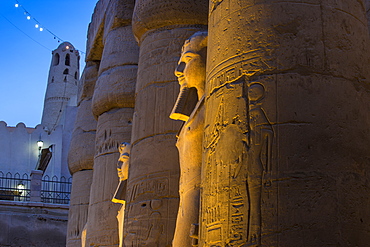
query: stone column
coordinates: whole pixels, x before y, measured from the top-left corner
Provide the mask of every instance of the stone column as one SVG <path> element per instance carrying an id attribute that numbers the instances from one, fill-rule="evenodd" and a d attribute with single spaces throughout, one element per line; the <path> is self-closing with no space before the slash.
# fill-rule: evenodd
<path id="1" fill-rule="evenodd" d="M 98 73 L 99 66 L 99 62 L 88 61 L 87 63 L 80 81 L 79 94 L 79 99 L 76 119 L 72 136 L 68 159 L 68 163 L 69 169 L 73 177 L 72 190 L 71 192 L 70 203 L 67 236 L 67 247 L 81 247 L 81 241 L 82 233 L 86 223 L 87 219 L 90 194 L 90 188 L 92 180 L 95 144 L 96 126 L 97 123 L 91 111 L 92 97 Z"/>
<path id="2" fill-rule="evenodd" d="M 201 239 L 200 246 L 338 246 L 366 246 L 370 240 L 369 227 L 369 188 L 370 127 L 369 62 L 369 37 L 367 29 L 364 1 L 348 0 L 314 0 L 309 3 L 298 1 L 271 1 L 226 0 L 211 1 L 210 13 L 206 95 L 206 111 L 203 167 Z"/>
<path id="3" fill-rule="evenodd" d="M 97 131 L 95 143 L 95 153 L 93 177 L 91 188 L 91 192 L 86 239 L 86 246 L 117 246 L 119 243 L 118 232 L 118 225 L 116 217 L 120 206 L 111 202 L 113 196 L 118 183 L 117 169 L 118 151 L 119 144 L 122 142 L 130 142 L 131 138 L 131 129 L 134 104 L 134 93 L 136 80 L 138 53 L 138 48 L 132 32 L 131 21 L 134 4 L 133 0 L 117 0 L 110 1 L 105 10 L 105 18 L 102 24 L 104 28 L 102 32 L 102 40 L 103 48 L 99 73 L 99 77 L 95 87 L 93 99 L 92 110 L 95 116 L 98 120 Z"/>
<path id="4" fill-rule="evenodd" d="M 207 24 L 207 16 L 208 2 L 196 0 L 179 1 L 165 0 L 161 1 L 151 0 L 140 0 L 135 2 L 135 8 L 133 16 L 133 29 L 140 46 L 140 54 L 138 76 L 136 90 L 136 98 L 132 137 L 130 165 L 127 189 L 127 198 L 125 222 L 125 246 L 171 246 L 176 220 L 179 198 L 178 191 L 179 167 L 178 154 L 175 146 L 177 133 L 181 123 L 168 119 L 178 93 L 179 87 L 174 72 L 184 41 Z"/>
<path id="5" fill-rule="evenodd" d="M 370 0 L 365 0 L 366 12 L 367 19 L 367 23 L 369 31 L 370 33 Z"/>
<path id="6" fill-rule="evenodd" d="M 33 170 L 31 171 L 30 192 L 30 201 L 33 202 L 41 202 L 41 194 L 42 180 L 43 172 L 40 170 Z"/>

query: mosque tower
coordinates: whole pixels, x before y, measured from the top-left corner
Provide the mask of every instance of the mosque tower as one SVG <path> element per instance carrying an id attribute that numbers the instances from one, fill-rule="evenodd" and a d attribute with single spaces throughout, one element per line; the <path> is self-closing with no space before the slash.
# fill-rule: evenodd
<path id="1" fill-rule="evenodd" d="M 62 42 L 57 49 L 52 52 L 52 59 L 48 78 L 48 82 L 45 96 L 43 113 L 41 123 L 47 131 L 52 132 L 61 122 L 66 105 L 76 105 L 76 101 L 78 88 L 79 72 L 79 61 L 80 57 L 78 52 L 70 42 Z"/>

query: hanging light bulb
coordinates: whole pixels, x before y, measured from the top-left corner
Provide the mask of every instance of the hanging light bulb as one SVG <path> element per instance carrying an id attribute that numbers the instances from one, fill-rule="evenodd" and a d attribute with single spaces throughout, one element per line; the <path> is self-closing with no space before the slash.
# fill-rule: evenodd
<path id="1" fill-rule="evenodd" d="M 44 31 L 44 29 L 38 21 L 33 17 L 31 15 L 19 2 L 20 1 L 15 0 L 15 2 L 14 6 L 17 8 L 21 7 L 23 9 L 23 13 L 26 17 L 27 20 L 29 20 L 33 19 L 35 23 L 34 26 L 35 28 L 39 29 L 40 32 Z M 58 38 L 58 37 L 54 35 L 54 39 L 59 43 L 64 41 Z M 54 34 L 49 31 L 51 30 L 46 29 L 46 31 L 52 34 Z M 66 49 L 71 49 L 71 47 L 67 46 L 66 45 Z"/>

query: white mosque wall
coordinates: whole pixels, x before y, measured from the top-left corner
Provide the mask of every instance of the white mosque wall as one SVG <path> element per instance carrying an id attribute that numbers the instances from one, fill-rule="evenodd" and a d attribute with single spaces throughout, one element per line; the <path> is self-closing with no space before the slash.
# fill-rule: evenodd
<path id="1" fill-rule="evenodd" d="M 7 123 L 3 121 L 0 122 L 0 171 L 4 173 L 4 175 L 9 172 L 12 174 L 19 173 L 21 176 L 25 173 L 30 175 L 31 171 L 35 169 L 38 160 L 39 150 L 36 142 L 41 139 L 43 142 L 43 148 L 52 147 L 52 158 L 44 174 L 50 177 L 56 176 L 60 179 L 63 175 L 67 179 L 71 176 L 68 169 L 67 160 L 67 156 L 70 144 L 71 136 L 76 113 L 76 107 L 67 106 L 63 115 L 63 120 L 64 124 L 56 127 L 55 130 L 50 133 L 47 132 L 42 125 L 38 125 L 34 128 L 26 127 L 24 123 L 18 123 L 15 127 L 7 126 Z"/>

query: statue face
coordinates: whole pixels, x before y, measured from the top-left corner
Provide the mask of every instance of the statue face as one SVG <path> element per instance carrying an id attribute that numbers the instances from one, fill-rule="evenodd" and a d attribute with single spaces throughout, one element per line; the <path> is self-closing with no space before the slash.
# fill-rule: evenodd
<path id="1" fill-rule="evenodd" d="M 120 162 L 125 163 L 129 161 L 129 156 L 126 152 L 125 154 L 120 155 L 119 160 Z"/>
<path id="2" fill-rule="evenodd" d="M 118 177 L 122 180 L 127 179 L 128 175 L 129 160 L 130 152 L 130 148 L 131 148 L 130 144 L 126 143 L 122 143 L 119 147 L 119 151 L 120 155 L 118 160 L 117 167 Z"/>
<path id="3" fill-rule="evenodd" d="M 119 147 L 119 152 L 120 154 L 119 161 L 123 162 L 123 163 L 128 161 L 130 153 L 130 148 L 131 148 L 130 144 L 126 143 L 121 143 Z"/>
<path id="4" fill-rule="evenodd" d="M 202 96 L 204 92 L 204 86 L 206 74 L 205 61 L 206 57 L 199 55 L 199 37 L 191 39 L 189 43 L 184 45 L 182 53 L 176 69 L 174 74 L 178 77 L 179 85 L 186 87 L 195 87 L 198 91 L 198 95 Z"/>
<path id="5" fill-rule="evenodd" d="M 172 111 L 169 117 L 175 120 L 188 121 L 188 120 L 198 101 L 201 100 L 205 92 L 206 67 L 207 41 L 207 37 L 206 32 L 196 32 L 190 39 L 186 40 L 182 50 L 181 56 L 179 60 L 178 65 L 175 70 L 175 74 L 178 78 L 178 81 L 180 85 L 180 91 Z"/>

